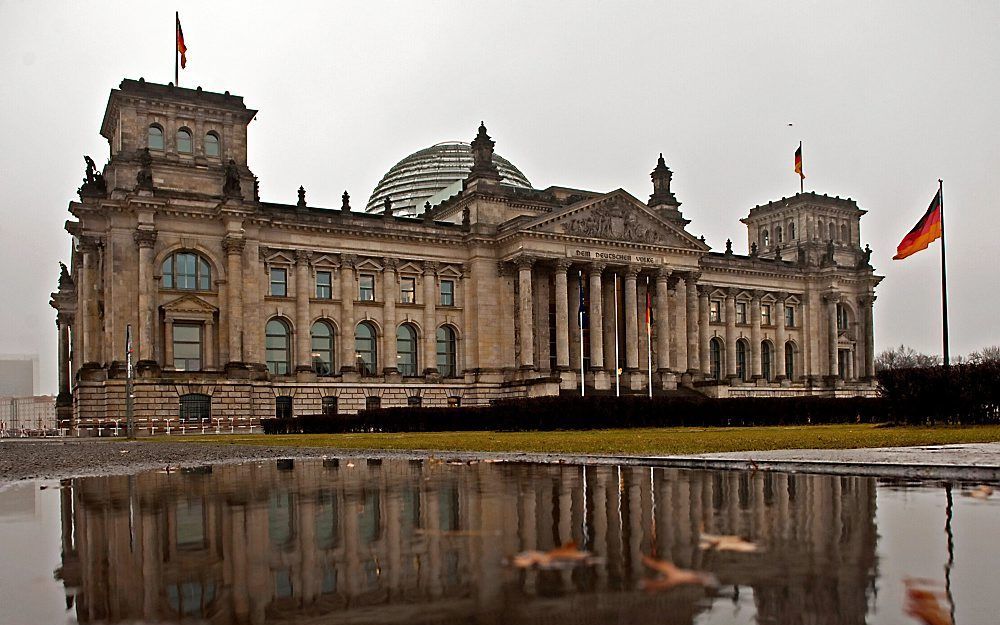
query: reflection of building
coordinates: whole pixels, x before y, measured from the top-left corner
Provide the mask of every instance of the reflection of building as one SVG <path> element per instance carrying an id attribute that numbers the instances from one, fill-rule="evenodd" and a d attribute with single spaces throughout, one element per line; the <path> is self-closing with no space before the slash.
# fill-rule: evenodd
<path id="1" fill-rule="evenodd" d="M 470 145 L 446 142 L 402 159 L 380 183 L 366 212 L 352 210 L 347 192 L 338 208 L 311 206 L 302 187 L 294 203 L 262 201 L 247 160 L 248 125 L 256 114 L 237 96 L 127 80 L 111 93 L 100 132 L 109 142 L 110 160 L 100 172 L 90 160 L 79 201 L 70 203 L 73 254 L 53 296 L 59 330 L 60 416 L 84 425 L 123 418 L 126 327 L 132 325 L 138 376 L 134 404 L 140 427 L 210 419 L 243 424 L 279 414 L 354 412 L 367 406 L 485 404 L 495 398 L 552 395 L 583 383 L 595 390 L 609 390 L 620 367 L 626 392 L 665 391 L 687 384 L 714 396 L 872 393 L 874 288 L 878 285 L 860 234 L 861 210 L 854 201 L 806 192 L 753 208 L 746 217 L 748 255 L 712 250 L 688 228 L 662 156 L 651 173 L 652 193 L 647 203 L 622 190 L 598 192 L 556 187 L 535 190 L 515 167 L 498 156 L 483 124 Z M 654 320 L 646 332 L 646 302 Z M 581 301 L 588 314 L 578 324 Z"/>
<path id="2" fill-rule="evenodd" d="M 543 623 L 556 610 L 571 622 L 609 622 L 618 611 L 640 616 L 656 609 L 657 622 L 689 623 L 703 606 L 699 590 L 688 588 L 657 596 L 638 592 L 642 555 L 651 553 L 682 566 L 712 571 L 724 586 L 752 587 L 759 622 L 864 623 L 875 561 L 875 480 L 867 478 L 698 472 L 627 467 L 580 467 L 480 463 L 473 466 L 355 459 L 343 460 L 215 467 L 211 472 L 68 480 L 63 491 L 63 567 L 57 572 L 74 595 L 80 623 L 172 620 L 183 614 L 217 623 L 329 622 L 320 616 L 343 622 L 468 622 Z M 571 571 L 521 572 L 504 567 L 503 558 L 525 549 L 549 549 L 571 539 L 607 559 L 604 563 Z M 701 552 L 697 547 L 701 527 L 707 532 L 744 535 L 763 544 L 764 554 Z"/>

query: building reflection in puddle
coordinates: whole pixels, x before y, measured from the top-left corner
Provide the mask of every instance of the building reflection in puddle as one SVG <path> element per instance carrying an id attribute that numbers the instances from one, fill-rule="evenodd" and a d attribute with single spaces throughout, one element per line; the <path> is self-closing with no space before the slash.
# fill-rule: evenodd
<path id="1" fill-rule="evenodd" d="M 63 562 L 57 573 L 73 596 L 80 623 L 197 620 L 219 623 L 421 622 L 546 623 L 557 617 L 579 623 L 656 621 L 689 624 L 700 614 L 733 602 L 740 622 L 864 623 L 876 573 L 875 480 L 870 478 L 673 470 L 632 467 L 482 463 L 456 465 L 432 461 L 343 459 L 234 465 L 178 472 L 66 480 L 62 492 Z M 716 575 L 721 586 L 714 591 L 691 586 L 662 593 L 641 592 L 644 554 Z M 516 570 L 504 565 L 505 558 L 523 550 L 548 550 L 570 540 L 602 557 L 602 562 L 566 570 Z M 702 551 L 698 545 L 701 532 L 747 536 L 764 547 L 761 553 Z"/>

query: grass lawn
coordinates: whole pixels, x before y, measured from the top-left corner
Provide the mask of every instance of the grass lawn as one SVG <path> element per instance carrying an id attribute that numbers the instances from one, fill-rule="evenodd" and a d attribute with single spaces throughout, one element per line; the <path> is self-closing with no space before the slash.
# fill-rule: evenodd
<path id="1" fill-rule="evenodd" d="M 663 455 L 783 449 L 835 449 L 946 444 L 1000 441 L 1000 426 L 881 427 L 866 425 L 825 425 L 773 427 L 715 428 L 658 428 L 539 432 L 474 432 L 278 435 L 206 435 L 155 438 L 159 441 L 300 447 L 326 447 L 337 449 L 515 452 L 585 454 Z"/>

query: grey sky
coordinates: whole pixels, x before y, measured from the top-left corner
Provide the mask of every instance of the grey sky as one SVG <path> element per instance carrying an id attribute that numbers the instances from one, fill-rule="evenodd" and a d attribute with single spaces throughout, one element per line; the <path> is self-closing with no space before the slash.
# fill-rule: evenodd
<path id="1" fill-rule="evenodd" d="M 165 83 L 173 79 L 173 10 L 179 8 L 189 51 L 180 84 L 236 93 L 261 112 L 250 127 L 250 167 L 259 177 L 264 200 L 294 202 L 301 183 L 312 205 L 336 207 L 345 188 L 360 208 L 383 173 L 404 155 L 442 140 L 471 140 L 483 119 L 501 154 L 518 166 L 537 188 L 555 184 L 597 190 L 625 189 L 645 201 L 651 190 L 648 176 L 660 151 L 675 174 L 673 186 L 692 231 L 718 249 L 731 237 L 738 252 L 746 252 L 745 228 L 738 221 L 752 206 L 797 192 L 791 154 L 803 140 L 807 190 L 855 198 L 870 213 L 862 220 L 862 240 L 871 244 L 875 268 L 885 276 L 876 305 L 876 347 L 903 343 L 940 354 L 939 244 L 902 262 L 890 260 L 897 244 L 926 208 L 941 177 L 945 180 L 953 354 L 1000 342 L 997 319 L 1000 218 L 996 173 L 1000 171 L 1000 3 L 990 0 L 963 2 L 627 2 L 537 2 L 279 3 L 198 3 L 0 2 L 0 46 L 5 78 L 0 93 L 0 286 L 0 353 L 40 352 L 42 391 L 54 391 L 56 335 L 48 294 L 56 287 L 57 261 L 69 259 L 69 236 L 61 228 L 83 173 L 83 153 L 103 164 L 109 149 L 98 133 L 109 90 L 126 77 Z"/>

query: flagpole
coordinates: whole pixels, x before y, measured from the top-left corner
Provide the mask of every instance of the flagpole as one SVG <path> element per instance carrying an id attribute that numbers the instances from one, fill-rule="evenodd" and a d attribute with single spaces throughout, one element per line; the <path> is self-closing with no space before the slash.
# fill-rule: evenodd
<path id="1" fill-rule="evenodd" d="M 614 300 L 615 334 L 615 365 L 616 387 L 616 397 L 620 397 L 620 374 L 619 351 L 619 331 L 618 308 L 618 285 L 617 274 L 615 271 L 614 276 Z"/>
<path id="2" fill-rule="evenodd" d="M 805 192 L 804 191 L 804 178 L 801 172 L 799 173 L 800 177 L 800 194 Z M 800 158 L 802 154 L 802 141 L 800 141 L 799 150 Z"/>
<path id="3" fill-rule="evenodd" d="M 581 397 L 585 396 L 585 374 L 584 351 L 584 312 L 583 287 L 582 270 L 578 270 L 578 279 L 579 297 L 580 303 L 578 313 L 578 318 L 580 342 L 580 365 L 581 369 L 580 384 Z"/>
<path id="4" fill-rule="evenodd" d="M 175 52 L 175 86 L 179 87 L 179 69 L 178 65 L 179 53 L 177 42 L 177 26 L 179 23 L 179 11 L 175 11 L 175 26 L 174 45 L 173 45 Z"/>
<path id="5" fill-rule="evenodd" d="M 945 367 L 950 367 L 949 340 L 948 313 L 947 292 L 946 265 L 945 232 L 945 225 L 943 193 L 943 181 L 939 178 L 940 221 L 941 225 L 941 269 L 942 291 L 942 316 L 943 338 L 943 363 Z"/>
<path id="6" fill-rule="evenodd" d="M 646 307 L 647 353 L 648 375 L 648 396 L 652 399 L 653 390 L 652 377 L 651 344 L 651 311 L 649 287 L 649 277 L 647 274 L 646 279 Z"/>

